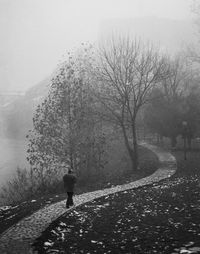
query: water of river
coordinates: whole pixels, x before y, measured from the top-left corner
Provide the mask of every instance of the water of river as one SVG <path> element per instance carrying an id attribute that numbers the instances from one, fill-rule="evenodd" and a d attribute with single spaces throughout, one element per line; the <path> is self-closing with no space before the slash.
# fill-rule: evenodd
<path id="1" fill-rule="evenodd" d="M 0 187 L 1 187 L 10 179 L 14 176 L 14 172 L 15 173 L 18 166 L 22 168 L 27 167 L 28 167 L 28 164 L 26 160 L 26 156 L 27 144 L 25 140 L 19 140 L 2 138 L 0 140 Z"/>

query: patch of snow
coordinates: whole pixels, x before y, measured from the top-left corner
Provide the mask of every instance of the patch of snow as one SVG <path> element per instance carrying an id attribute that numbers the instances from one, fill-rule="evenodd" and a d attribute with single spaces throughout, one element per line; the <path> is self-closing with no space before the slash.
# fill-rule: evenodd
<path id="1" fill-rule="evenodd" d="M 52 242 L 44 242 L 44 246 L 49 247 L 53 246 L 54 243 Z"/>
<path id="2" fill-rule="evenodd" d="M 13 207 L 9 206 L 2 206 L 1 208 L 0 206 L 0 211 L 5 211 Z"/>

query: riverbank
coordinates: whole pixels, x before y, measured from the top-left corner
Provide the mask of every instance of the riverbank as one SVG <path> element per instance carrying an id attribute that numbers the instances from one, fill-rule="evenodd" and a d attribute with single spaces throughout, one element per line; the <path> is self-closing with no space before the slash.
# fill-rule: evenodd
<path id="1" fill-rule="evenodd" d="M 22 167 L 20 168 L 28 167 L 28 164 L 26 160 L 26 155 L 27 145 L 26 140 L 20 140 L 5 138 L 0 138 L 0 188 L 4 186 L 6 182 L 10 180 L 15 174 L 17 167 Z"/>
<path id="2" fill-rule="evenodd" d="M 31 244 L 36 238 L 40 236 L 44 229 L 47 228 L 50 223 L 55 220 L 66 211 L 65 205 L 65 201 L 61 201 L 43 208 L 18 223 L 5 232 L 0 239 L 0 246 L 2 251 L 6 250 L 10 253 L 23 253 L 27 253 L 31 252 Z M 161 163 L 161 165 L 158 170 L 149 176 L 136 181 L 121 185 L 117 185 L 116 187 L 106 188 L 98 191 L 90 192 L 75 196 L 75 209 L 80 206 L 80 205 L 95 199 L 106 196 L 110 194 L 121 192 L 124 190 L 137 189 L 140 187 L 161 181 L 163 179 L 168 178 L 175 173 L 176 169 L 176 163 L 175 159 L 172 155 L 165 151 L 154 146 L 143 144 L 156 153 Z M 67 212 L 68 213 L 72 209 L 68 209 Z"/>
<path id="3" fill-rule="evenodd" d="M 107 178 L 103 178 L 100 182 L 97 178 L 96 181 L 90 182 L 85 186 L 80 183 L 77 187 L 76 194 L 82 194 L 82 193 L 110 187 L 135 181 L 151 174 L 159 167 L 159 163 L 158 159 L 154 153 L 145 148 L 140 147 L 139 151 L 140 159 L 140 171 L 132 173 L 133 172 L 124 168 L 124 173 L 121 168 L 119 174 L 114 173 Z M 28 216 L 47 205 L 55 203 L 65 199 L 66 195 L 65 193 L 51 194 L 40 197 L 36 197 L 32 199 L 10 206 L 5 206 L 0 209 L 0 225 L 1 223 L 0 233 L 2 233 L 7 229 L 19 221 L 23 218 Z"/>

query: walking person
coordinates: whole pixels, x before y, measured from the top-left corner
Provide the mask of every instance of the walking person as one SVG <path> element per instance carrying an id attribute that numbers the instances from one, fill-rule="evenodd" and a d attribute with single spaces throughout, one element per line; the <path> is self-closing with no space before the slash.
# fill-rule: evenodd
<path id="1" fill-rule="evenodd" d="M 72 169 L 69 169 L 68 172 L 68 174 L 65 174 L 63 177 L 64 187 L 68 197 L 67 196 L 66 208 L 68 208 L 74 204 L 73 201 L 74 188 L 75 184 L 77 181 L 77 179 L 75 175 L 74 174 Z"/>

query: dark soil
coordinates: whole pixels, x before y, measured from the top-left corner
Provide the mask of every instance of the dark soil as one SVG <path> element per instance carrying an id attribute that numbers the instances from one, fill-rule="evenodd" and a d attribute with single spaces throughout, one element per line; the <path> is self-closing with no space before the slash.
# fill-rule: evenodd
<path id="1" fill-rule="evenodd" d="M 65 214 L 49 226 L 37 240 L 34 244 L 35 249 L 41 253 L 135 253 L 150 253 L 200 253 L 200 153 L 196 152 L 188 153 L 188 157 L 187 161 L 183 160 L 183 155 L 181 151 L 174 152 L 178 162 L 178 171 L 173 177 L 153 185 L 118 193 L 103 197 L 83 205 Z"/>
<path id="2" fill-rule="evenodd" d="M 159 164 L 157 157 L 150 151 L 144 148 L 139 148 L 140 162 L 140 170 L 133 174 L 132 171 L 128 170 L 123 163 L 118 165 L 119 167 L 121 164 L 121 167 L 118 174 L 110 174 L 109 177 L 105 177 L 100 179 L 99 178 L 95 179 L 94 177 L 91 181 L 87 181 L 87 185 L 83 183 L 79 182 L 77 187 L 76 194 L 80 194 L 85 192 L 92 191 L 115 185 L 122 184 L 132 181 L 134 181 L 151 174 L 158 168 Z M 60 201 L 66 198 L 65 192 L 60 194 L 50 195 L 46 195 L 42 197 L 35 198 L 15 205 L 9 206 L 0 207 L 0 234 L 23 218 L 31 215 L 31 214 L 47 205 Z"/>
<path id="3" fill-rule="evenodd" d="M 42 208 L 46 205 L 47 205 L 63 200 L 65 197 L 64 193 L 63 195 L 56 195 L 46 196 L 31 200 L 22 202 L 22 203 L 11 206 L 8 206 L 0 207 L 0 234 L 23 218 L 28 216 L 32 214 L 34 212 Z"/>

